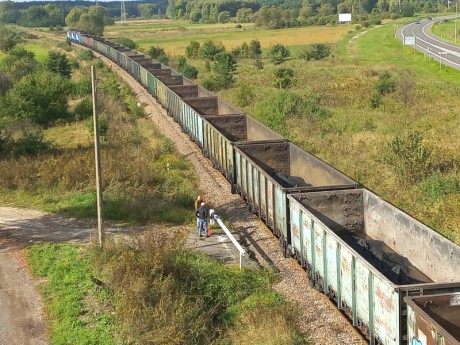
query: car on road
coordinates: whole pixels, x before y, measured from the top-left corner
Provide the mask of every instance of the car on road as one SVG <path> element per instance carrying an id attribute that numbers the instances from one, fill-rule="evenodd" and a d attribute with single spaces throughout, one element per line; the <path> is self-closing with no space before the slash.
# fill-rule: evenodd
<path id="1" fill-rule="evenodd" d="M 416 23 L 414 24 L 420 24 L 420 21 L 418 20 L 414 22 Z"/>

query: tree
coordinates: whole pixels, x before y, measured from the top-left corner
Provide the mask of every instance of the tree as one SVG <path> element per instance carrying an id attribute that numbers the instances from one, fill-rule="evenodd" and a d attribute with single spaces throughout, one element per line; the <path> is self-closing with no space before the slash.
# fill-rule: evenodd
<path id="1" fill-rule="evenodd" d="M 301 57 L 307 61 L 314 60 L 321 60 L 329 56 L 331 52 L 331 48 L 327 45 L 322 43 L 316 43 L 318 44 L 314 44 L 308 45 L 300 55 Z"/>
<path id="2" fill-rule="evenodd" d="M 103 17 L 98 16 L 93 14 L 85 13 L 83 13 L 80 17 L 79 21 L 76 25 L 76 29 L 84 31 L 92 35 L 97 35 L 102 36 L 104 29 L 104 24 Z"/>
<path id="3" fill-rule="evenodd" d="M 273 85 L 277 88 L 281 89 L 285 89 L 290 87 L 293 85 L 294 81 L 294 70 L 293 70 L 289 68 L 276 68 L 274 72 Z"/>
<path id="4" fill-rule="evenodd" d="M 253 10 L 250 8 L 241 8 L 237 10 L 236 14 L 236 18 L 238 23 L 249 23 L 253 21 Z"/>
<path id="5" fill-rule="evenodd" d="M 13 85 L 13 81 L 9 75 L 4 72 L 0 71 L 0 96 L 2 96 L 6 94 L 12 87 Z"/>
<path id="6" fill-rule="evenodd" d="M 231 15 L 229 11 L 223 11 L 219 13 L 218 18 L 218 22 L 221 23 L 228 23 L 230 20 Z"/>
<path id="7" fill-rule="evenodd" d="M 22 47 L 14 47 L 3 60 L 0 65 L 0 68 L 7 73 L 14 81 L 18 81 L 23 78 L 23 77 L 36 71 L 38 67 L 38 63 L 35 59 L 35 53 L 28 51 Z"/>
<path id="8" fill-rule="evenodd" d="M 290 55 L 290 50 L 283 45 L 281 44 L 277 44 L 270 48 L 269 54 L 273 63 L 277 65 L 280 64 L 286 60 Z"/>
<path id="9" fill-rule="evenodd" d="M 0 2 L 0 22 L 5 24 L 12 23 L 17 23 L 20 17 L 20 12 L 16 5 L 16 3 L 12 1 L 8 0 Z"/>
<path id="10" fill-rule="evenodd" d="M 85 13 L 85 12 L 82 8 L 78 7 L 73 7 L 75 8 L 72 8 L 68 15 L 65 18 L 65 23 L 71 28 L 76 28 L 78 22 L 79 22 L 81 15 Z"/>
<path id="11" fill-rule="evenodd" d="M 216 42 L 210 40 L 206 40 L 201 46 L 199 50 L 199 56 L 204 59 L 210 60 L 214 60 L 216 56 L 220 53 L 225 52 L 225 48 L 221 42 L 214 43 Z"/>
<path id="12" fill-rule="evenodd" d="M 193 59 L 197 59 L 199 55 L 200 45 L 200 43 L 196 41 L 191 41 L 187 47 L 186 48 L 185 53 L 187 57 Z"/>
<path id="13" fill-rule="evenodd" d="M 159 60 L 158 59 L 159 57 L 163 55 L 167 55 L 164 49 L 158 46 L 154 47 L 155 46 L 152 46 L 148 49 L 147 54 L 153 59 Z"/>
<path id="14" fill-rule="evenodd" d="M 49 51 L 48 56 L 44 63 L 45 68 L 50 71 L 61 75 L 66 78 L 70 78 L 71 72 L 71 67 L 68 59 L 66 55 L 57 51 Z"/>
<path id="15" fill-rule="evenodd" d="M 4 26 L 0 26 L 0 50 L 4 52 L 6 52 L 13 48 L 19 41 L 19 38 L 15 32 L 8 28 Z"/>
<path id="16" fill-rule="evenodd" d="M 230 53 L 224 52 L 219 52 L 215 57 L 215 61 L 212 68 L 216 75 L 214 79 L 221 88 L 226 88 L 234 81 L 233 76 L 236 70 L 237 66 L 237 61 L 235 57 Z"/>
<path id="17" fill-rule="evenodd" d="M 259 41 L 256 39 L 252 39 L 248 47 L 248 54 L 250 58 L 254 58 L 254 59 L 262 55 L 261 45 Z"/>
<path id="18" fill-rule="evenodd" d="M 198 71 L 197 68 L 192 65 L 188 64 L 185 57 L 181 56 L 178 60 L 178 71 L 183 74 L 186 78 L 196 79 L 198 75 Z"/>
<path id="19" fill-rule="evenodd" d="M 68 117 L 68 108 L 67 99 L 70 89 L 70 85 L 69 81 L 59 75 L 48 71 L 38 71 L 25 77 L 15 84 L 6 97 L 6 106 L 5 113 L 8 117 L 20 120 L 29 120 L 38 125 L 48 125 L 57 119 Z"/>

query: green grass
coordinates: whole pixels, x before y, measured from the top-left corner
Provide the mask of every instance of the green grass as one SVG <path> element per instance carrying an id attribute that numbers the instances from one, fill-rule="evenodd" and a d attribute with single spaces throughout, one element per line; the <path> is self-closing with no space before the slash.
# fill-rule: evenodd
<path id="1" fill-rule="evenodd" d="M 37 61 L 43 63 L 46 59 L 48 55 L 49 49 L 49 47 L 39 44 L 32 43 L 28 43 L 23 45 L 24 48 L 29 51 L 33 52 Z"/>
<path id="2" fill-rule="evenodd" d="M 113 337 L 115 331 L 110 306 L 107 302 L 109 298 L 108 290 L 97 290 L 91 279 L 92 267 L 85 247 L 69 244 L 41 244 L 29 247 L 27 251 L 29 265 L 34 276 L 42 281 L 39 285 L 39 289 L 44 299 L 46 313 L 48 317 L 49 331 L 49 336 L 52 344 L 56 345 L 73 344 L 95 344 L 106 345 L 115 344 Z"/>
<path id="3" fill-rule="evenodd" d="M 430 29 L 432 33 L 440 37 L 444 40 L 449 41 L 455 43 L 455 19 L 451 19 L 445 22 L 439 22 L 432 25 Z M 458 18 L 457 20 L 457 44 L 460 44 L 460 35 L 459 31 L 460 27 L 460 21 Z"/>

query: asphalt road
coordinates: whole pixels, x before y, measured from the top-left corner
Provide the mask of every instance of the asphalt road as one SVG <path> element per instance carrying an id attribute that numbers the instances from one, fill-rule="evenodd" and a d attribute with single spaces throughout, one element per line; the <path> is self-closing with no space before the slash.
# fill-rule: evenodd
<path id="1" fill-rule="evenodd" d="M 412 36 L 415 41 L 415 49 L 423 53 L 428 57 L 436 61 L 440 62 L 440 65 L 447 66 L 460 70 L 460 46 L 443 40 L 430 32 L 430 26 L 434 25 L 442 19 L 438 17 L 432 20 L 426 19 L 411 23 L 398 29 L 396 33 L 396 37 L 403 42 L 409 40 Z M 460 34 L 457 38 L 460 45 Z M 450 21 L 455 17 L 450 16 Z M 458 24 L 460 28 L 460 18 Z"/>

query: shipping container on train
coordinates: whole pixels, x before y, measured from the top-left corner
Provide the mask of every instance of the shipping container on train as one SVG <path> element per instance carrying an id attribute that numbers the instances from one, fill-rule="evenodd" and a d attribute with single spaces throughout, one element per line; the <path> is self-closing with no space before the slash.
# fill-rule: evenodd
<path id="1" fill-rule="evenodd" d="M 443 294 L 413 297 L 404 297 L 407 307 L 407 321 L 408 345 L 460 345 L 460 293 Z"/>
<path id="2" fill-rule="evenodd" d="M 284 142 L 288 140 L 279 134 L 246 114 L 240 115 L 204 116 L 204 144 L 203 151 L 205 156 L 209 158 L 213 166 L 221 172 L 230 182 L 232 186 L 232 192 L 236 194 L 235 162 L 234 145 L 239 144 L 264 142 L 268 141 L 273 142 Z"/>
<path id="3" fill-rule="evenodd" d="M 290 142 L 283 143 L 238 144 L 235 148 L 236 173 L 236 190 L 247 201 L 249 209 L 260 216 L 279 238 L 285 255 L 288 255 L 288 243 L 290 243 L 288 199 L 287 195 L 291 193 L 306 191 L 334 189 L 345 189 L 356 188 L 358 184 L 350 178 L 318 158 Z"/>
<path id="4" fill-rule="evenodd" d="M 406 307 L 402 297 L 409 295 L 434 294 L 453 291 L 460 291 L 460 248 L 450 241 L 365 188 L 350 190 L 334 190 L 292 194 L 288 195 L 290 210 L 291 251 L 308 273 L 312 285 L 335 300 L 337 307 L 345 312 L 356 326 L 367 336 L 371 344 L 401 345 L 406 341 Z"/>

